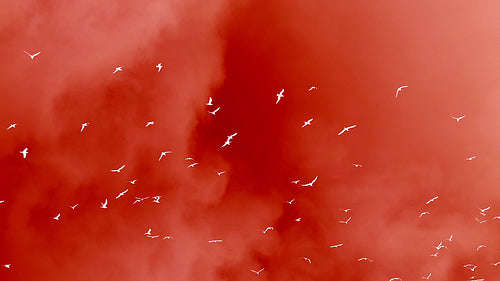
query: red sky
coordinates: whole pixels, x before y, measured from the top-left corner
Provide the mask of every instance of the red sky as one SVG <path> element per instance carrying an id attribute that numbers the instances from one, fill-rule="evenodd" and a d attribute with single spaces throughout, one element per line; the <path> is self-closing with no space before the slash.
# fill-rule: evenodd
<path id="1" fill-rule="evenodd" d="M 500 6 L 497 1 L 360 1 L 146 1 L 6 1 L 0 11 L 0 203 L 0 265 L 0 280 L 112 280 L 178 281 L 253 280 L 293 281 L 297 280 L 382 281 L 391 279 L 418 280 L 431 273 L 430 280 L 500 280 L 500 249 L 500 194 L 497 162 L 500 158 L 499 89 Z M 221 147 L 231 134 L 237 133 L 228 146 Z M 346 126 L 357 125 L 350 131 L 337 135 Z M 284 96 L 276 105 L 277 95 L 284 88 Z M 28 147 L 27 159 L 18 152 Z M 304 121 L 313 118 L 310 126 L 302 127 Z M 109 171 L 125 165 L 119 174 Z M 395 98 L 397 88 L 408 85 Z M 41 53 L 32 59 L 26 53 Z M 466 116 L 458 122 L 450 117 Z M 158 160 L 162 151 L 171 152 Z M 317 178 L 312 187 L 304 185 Z M 214 105 L 205 105 L 211 96 Z M 152 196 L 162 196 L 157 204 Z M 148 198 L 133 205 L 137 198 Z M 207 113 L 220 107 L 215 115 Z M 107 208 L 99 207 L 107 199 Z"/>

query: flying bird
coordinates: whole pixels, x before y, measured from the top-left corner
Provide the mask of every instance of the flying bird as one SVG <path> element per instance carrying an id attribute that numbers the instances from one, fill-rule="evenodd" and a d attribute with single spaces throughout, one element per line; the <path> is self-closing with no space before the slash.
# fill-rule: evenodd
<path id="1" fill-rule="evenodd" d="M 15 122 L 14 124 L 10 124 L 10 126 L 6 129 L 8 130 L 16 127 L 17 125 Z"/>
<path id="2" fill-rule="evenodd" d="M 479 249 L 487 247 L 486 245 L 478 245 L 478 248 L 477 246 L 476 251 L 479 251 Z"/>
<path id="3" fill-rule="evenodd" d="M 24 160 L 27 156 L 28 152 L 28 148 L 23 149 L 25 150 L 20 151 L 21 155 L 22 153 L 23 155 Z"/>
<path id="4" fill-rule="evenodd" d="M 284 97 L 283 92 L 284 94 L 284 90 L 283 88 L 280 92 L 280 93 L 277 94 L 277 99 L 276 104 L 278 104 L 281 99 L 282 98 Z"/>
<path id="5" fill-rule="evenodd" d="M 398 280 L 403 281 L 401 280 L 403 279 L 394 277 L 390 279 L 389 280 L 389 281 L 393 281 Z"/>
<path id="6" fill-rule="evenodd" d="M 313 118 L 310 119 L 304 122 L 304 125 L 303 123 L 302 128 L 307 127 L 305 126 L 310 126 L 312 121 L 313 121 Z"/>
<path id="7" fill-rule="evenodd" d="M 360 164 L 352 164 L 353 166 L 357 168 L 362 167 L 362 165 Z"/>
<path id="8" fill-rule="evenodd" d="M 209 99 L 207 103 L 205 104 L 208 106 L 212 106 L 213 105 L 212 100 L 212 99 L 210 96 Z"/>
<path id="9" fill-rule="evenodd" d="M 123 165 L 119 168 L 118 169 L 110 170 L 111 172 L 120 173 L 121 171 L 125 166 L 125 164 Z"/>
<path id="10" fill-rule="evenodd" d="M 495 262 L 497 263 L 489 263 L 494 266 L 500 265 L 500 262 Z"/>
<path id="11" fill-rule="evenodd" d="M 32 55 L 26 51 L 24 51 L 25 53 L 29 55 L 32 60 L 42 52 L 38 52 Z"/>
<path id="12" fill-rule="evenodd" d="M 477 157 L 478 156 L 473 156 L 466 158 L 466 161 L 471 161 Z"/>
<path id="13" fill-rule="evenodd" d="M 142 198 L 136 197 L 135 198 L 136 200 L 132 203 L 134 204 L 139 203 L 149 198 L 149 197 Z"/>
<path id="14" fill-rule="evenodd" d="M 166 236 L 162 238 L 163 240 L 168 239 L 172 239 L 174 238 L 170 236 Z"/>
<path id="15" fill-rule="evenodd" d="M 274 229 L 271 225 L 270 227 L 268 227 L 263 231 L 264 235 L 268 230 L 273 230 Z"/>
<path id="16" fill-rule="evenodd" d="M 339 243 L 341 244 L 331 245 L 328 247 L 332 248 L 337 248 L 343 246 L 343 243 Z"/>
<path id="17" fill-rule="evenodd" d="M 477 265 L 470 264 L 466 264 L 465 266 L 464 264 L 464 268 L 466 268 L 472 271 L 474 271 L 477 267 Z"/>
<path id="18" fill-rule="evenodd" d="M 135 179 L 130 181 L 129 182 L 129 183 L 134 184 L 135 184 L 137 180 Z"/>
<path id="19" fill-rule="evenodd" d="M 222 240 L 212 240 L 208 241 L 208 243 L 221 243 L 224 241 Z"/>
<path id="20" fill-rule="evenodd" d="M 60 213 L 58 214 L 54 217 L 52 218 L 55 220 L 59 220 L 61 214 Z"/>
<path id="21" fill-rule="evenodd" d="M 454 119 L 458 122 L 462 119 L 466 117 L 466 115 L 464 115 L 459 117 L 449 116 Z"/>
<path id="22" fill-rule="evenodd" d="M 72 206 L 68 206 L 71 208 L 74 210 L 75 210 L 75 208 L 79 205 L 77 204 L 76 204 Z"/>
<path id="23" fill-rule="evenodd" d="M 189 165 L 188 164 L 187 168 L 192 168 L 200 163 L 193 163 Z"/>
<path id="24" fill-rule="evenodd" d="M 437 257 L 439 252 L 437 252 L 435 253 L 430 255 L 430 256 L 435 257 Z"/>
<path id="25" fill-rule="evenodd" d="M 373 262 L 373 260 L 369 258 L 363 257 L 361 258 L 359 258 L 358 261 L 364 261 Z"/>
<path id="26" fill-rule="evenodd" d="M 429 204 L 439 198 L 440 197 L 436 196 L 426 202 L 425 204 Z"/>
<path id="27" fill-rule="evenodd" d="M 317 89 L 315 86 L 311 86 L 313 87 L 310 87 L 308 91 L 311 91 Z"/>
<path id="28" fill-rule="evenodd" d="M 344 133 L 345 132 L 347 132 L 351 129 L 356 127 L 358 125 L 351 125 L 353 126 L 344 127 L 342 131 L 337 134 L 340 135 Z"/>
<path id="29" fill-rule="evenodd" d="M 480 213 L 484 213 L 490 209 L 491 207 L 492 206 L 488 206 L 487 208 L 482 209 L 478 207 L 477 207 L 480 211 Z"/>
<path id="30" fill-rule="evenodd" d="M 122 71 L 122 67 L 116 67 L 113 73 L 111 74 L 114 74 L 119 71 Z"/>
<path id="31" fill-rule="evenodd" d="M 172 153 L 172 151 L 163 151 L 163 153 L 162 151 L 158 160 L 159 162 L 162 158 L 162 157 L 167 155 L 168 154 Z"/>
<path id="32" fill-rule="evenodd" d="M 429 273 L 427 277 L 420 277 L 423 279 L 429 280 L 432 274 L 433 273 Z"/>
<path id="33" fill-rule="evenodd" d="M 225 173 L 227 173 L 225 171 L 221 171 L 216 173 L 218 174 L 216 175 L 220 176 Z"/>
<path id="34" fill-rule="evenodd" d="M 126 190 L 118 194 L 115 198 L 115 199 L 119 199 L 121 197 L 125 195 L 126 192 L 127 194 L 128 190 L 127 188 Z"/>
<path id="35" fill-rule="evenodd" d="M 318 178 L 318 176 L 316 176 L 312 181 L 306 184 L 302 184 L 301 186 L 306 187 L 306 186 L 313 187 L 313 185 L 316 181 Z"/>
<path id="36" fill-rule="evenodd" d="M 347 220 L 343 221 L 339 221 L 339 223 L 347 224 L 350 220 L 351 218 L 350 216 Z"/>
<path id="37" fill-rule="evenodd" d="M 304 260 L 311 264 L 311 260 L 310 259 L 306 257 L 302 257 Z"/>
<path id="38" fill-rule="evenodd" d="M 102 209 L 107 208 L 107 202 L 108 204 L 107 199 L 105 199 L 105 202 L 101 203 L 101 204 L 100 208 L 104 208 Z"/>
<path id="39" fill-rule="evenodd" d="M 227 146 L 231 144 L 231 140 L 237 135 L 237 132 L 233 134 L 229 136 L 228 135 L 226 142 L 220 147 L 224 147 Z"/>
<path id="40" fill-rule="evenodd" d="M 346 213 L 350 211 L 352 209 L 339 209 L 339 211 L 342 211 Z"/>
<path id="41" fill-rule="evenodd" d="M 396 96 L 395 97 L 397 98 L 399 93 L 400 93 L 402 89 L 409 87 L 405 85 L 406 86 L 402 86 L 397 89 Z"/>
<path id="42" fill-rule="evenodd" d="M 302 219 L 303 218 L 299 218 L 295 219 L 296 222 L 300 222 Z"/>
<path id="43" fill-rule="evenodd" d="M 296 184 L 297 184 L 301 181 L 299 180 L 294 180 L 292 181 L 291 182 L 291 183 Z"/>
<path id="44" fill-rule="evenodd" d="M 447 240 L 450 242 L 452 242 L 453 234 L 451 234 L 449 238 Z"/>
<path id="45" fill-rule="evenodd" d="M 154 125 L 154 121 L 148 121 L 145 126 L 146 127 L 150 127 L 148 126 Z"/>
<path id="46" fill-rule="evenodd" d="M 0 200 L 0 204 L 5 202 L 5 200 Z"/>
<path id="47" fill-rule="evenodd" d="M 294 198 L 289 201 L 284 201 L 290 205 L 295 201 L 295 198 Z"/>
<path id="48" fill-rule="evenodd" d="M 258 275 L 265 269 L 263 268 L 257 271 L 250 269 L 250 271 L 257 274 Z"/>
<path id="49" fill-rule="evenodd" d="M 425 215 L 429 215 L 431 213 L 427 212 L 422 212 L 421 214 L 420 212 L 419 218 L 420 218 Z"/>
<path id="50" fill-rule="evenodd" d="M 82 123 L 80 132 L 83 132 L 84 128 L 88 126 L 90 124 L 88 123 Z"/>
<path id="51" fill-rule="evenodd" d="M 159 73 L 162 68 L 163 67 L 161 63 L 158 63 L 156 66 L 157 69 L 158 67 L 158 71 Z"/>
<path id="52" fill-rule="evenodd" d="M 155 203 L 159 204 L 160 202 L 159 201 L 162 196 L 155 196 L 151 197 L 153 198 L 153 203 Z"/>
<path id="53" fill-rule="evenodd" d="M 217 115 L 216 114 L 220 109 L 220 107 L 219 107 L 213 111 L 209 111 L 207 112 L 213 115 Z"/>
<path id="54" fill-rule="evenodd" d="M 147 236 L 151 235 L 151 230 L 153 230 L 149 228 L 147 232 L 145 233 L 143 234 Z"/>
<path id="55" fill-rule="evenodd" d="M 481 224 L 487 221 L 486 219 L 482 221 L 481 221 L 477 218 L 475 216 L 475 220 L 480 224 Z"/>
<path id="56" fill-rule="evenodd" d="M 4 265 L 3 266 L 9 269 L 11 268 L 11 264 L 6 264 Z"/>
<path id="57" fill-rule="evenodd" d="M 437 246 L 433 247 L 436 248 L 438 251 L 442 248 L 448 248 L 442 244 L 444 243 L 442 242 L 440 242 Z"/>

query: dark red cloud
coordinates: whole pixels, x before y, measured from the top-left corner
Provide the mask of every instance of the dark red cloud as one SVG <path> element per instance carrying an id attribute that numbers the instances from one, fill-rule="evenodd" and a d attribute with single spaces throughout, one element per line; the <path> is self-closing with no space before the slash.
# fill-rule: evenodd
<path id="1" fill-rule="evenodd" d="M 303 3 L 299 1 L 183 1 L 154 1 L 147 4 L 133 0 L 117 3 L 36 1 L 6 4 L 0 13 L 1 104 L 0 163 L 0 229 L 0 263 L 13 265 L 0 270 L 1 280 L 387 280 L 396 277 L 411 281 L 432 273 L 431 280 L 499 279 L 500 251 L 499 191 L 496 164 L 500 156 L 497 130 L 499 61 L 498 4 L 492 1 L 476 4 L 428 1 L 421 3 Z M 345 126 L 358 125 L 347 133 L 337 135 Z M 231 134 L 237 133 L 229 146 L 221 147 Z M 285 97 L 276 105 L 276 96 L 283 88 Z M 18 152 L 26 147 L 30 150 L 26 159 Z M 41 54 L 32 60 L 24 51 Z M 395 99 L 397 87 L 408 85 Z M 449 117 L 467 115 L 459 123 Z M 463 267 L 467 264 L 477 265 L 475 272 Z M 311 126 L 301 128 L 304 121 L 312 118 Z M 313 187 L 301 186 L 318 177 Z M 109 172 L 125 164 L 121 173 Z M 107 198 L 108 209 L 98 208 Z M 215 116 L 206 112 L 221 107 Z M 171 152 L 158 161 L 161 151 Z M 161 196 L 159 205 L 153 201 L 153 196 Z M 154 66 L 161 62 L 164 67 L 160 72 Z M 204 105 L 212 96 L 214 106 Z M 80 133 L 82 122 L 90 124 Z M 250 271 L 265 268 L 259 275 Z M 136 198 L 148 198 L 134 205 Z M 4 130 L 16 122 L 17 128 Z M 119 65 L 123 71 L 112 74 Z M 441 241 L 446 248 L 436 249 Z M 479 208 L 491 208 L 481 214 Z"/>

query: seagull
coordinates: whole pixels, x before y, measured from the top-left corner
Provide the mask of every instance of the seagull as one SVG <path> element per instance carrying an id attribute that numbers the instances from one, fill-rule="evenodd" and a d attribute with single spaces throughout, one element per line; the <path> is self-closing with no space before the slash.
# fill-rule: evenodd
<path id="1" fill-rule="evenodd" d="M 303 259 L 311 264 L 311 260 L 310 259 L 306 257 L 302 257 Z"/>
<path id="2" fill-rule="evenodd" d="M 458 122 L 465 117 L 467 116 L 465 115 L 459 117 L 458 118 L 453 116 L 449 116 L 454 119 Z"/>
<path id="3" fill-rule="evenodd" d="M 339 211 L 344 211 L 346 213 L 350 211 L 352 209 L 339 209 Z"/>
<path id="4" fill-rule="evenodd" d="M 436 196 L 435 197 L 429 200 L 425 203 L 426 205 L 429 204 L 439 198 L 440 197 Z"/>
<path id="5" fill-rule="evenodd" d="M 212 99 L 210 96 L 209 99 L 207 103 L 205 104 L 208 106 L 212 106 L 213 105 L 212 100 Z"/>
<path id="6" fill-rule="evenodd" d="M 339 243 L 341 244 L 331 245 L 328 247 L 332 248 L 337 248 L 343 246 L 343 243 Z"/>
<path id="7" fill-rule="evenodd" d="M 5 267 L 9 269 L 10 269 L 11 265 L 12 264 L 4 264 L 6 265 L 2 265 Z"/>
<path id="8" fill-rule="evenodd" d="M 296 184 L 297 184 L 301 181 L 299 180 L 294 180 L 292 181 L 291 182 L 291 183 Z"/>
<path id="9" fill-rule="evenodd" d="M 37 56 L 42 52 L 38 52 L 32 55 L 26 51 L 24 51 L 25 53 L 29 55 L 32 60 L 35 59 L 33 58 Z"/>
<path id="10" fill-rule="evenodd" d="M 8 130 L 12 128 L 15 128 L 17 124 L 15 122 L 14 124 L 10 124 L 10 126 L 6 129 Z"/>
<path id="11" fill-rule="evenodd" d="M 315 86 L 311 86 L 313 87 L 310 87 L 308 91 L 311 91 L 317 89 Z"/>
<path id="12" fill-rule="evenodd" d="M 257 271 L 253 270 L 249 270 L 252 272 L 257 274 L 258 275 L 265 269 L 263 268 Z"/>
<path id="13" fill-rule="evenodd" d="M 25 150 L 20 151 L 21 155 L 22 153 L 23 155 L 24 160 L 27 156 L 28 152 L 28 148 L 23 149 Z"/>
<path id="14" fill-rule="evenodd" d="M 162 68 L 163 67 L 161 63 L 158 63 L 156 66 L 157 69 L 158 67 L 158 71 L 159 73 Z"/>
<path id="15" fill-rule="evenodd" d="M 267 227 L 263 232 L 264 234 L 269 230 L 273 230 L 274 228 L 270 226 L 271 227 Z"/>
<path id="16" fill-rule="evenodd" d="M 188 164 L 187 168 L 191 168 L 199 164 L 200 163 L 193 163 L 189 165 Z"/>
<path id="17" fill-rule="evenodd" d="M 427 277 L 420 277 L 423 279 L 429 280 L 432 274 L 433 273 L 429 273 Z"/>
<path id="18" fill-rule="evenodd" d="M 118 169 L 110 170 L 112 172 L 120 173 L 121 171 L 125 166 L 125 164 L 123 165 L 119 168 Z"/>
<path id="19" fill-rule="evenodd" d="M 107 202 L 108 204 L 107 199 L 105 199 L 105 202 L 101 203 L 101 204 L 100 208 L 104 208 L 102 209 L 107 208 Z"/>
<path id="20" fill-rule="evenodd" d="M 363 258 L 359 258 L 358 261 L 368 261 L 373 263 L 373 260 L 370 259 L 365 257 L 361 257 Z"/>
<path id="21" fill-rule="evenodd" d="M 216 173 L 218 174 L 216 175 L 220 176 L 225 173 L 227 173 L 225 171 L 221 171 Z"/>
<path id="22" fill-rule="evenodd" d="M 344 127 L 342 131 L 337 134 L 340 135 L 347 131 L 349 131 L 351 129 L 356 127 L 358 125 L 351 125 L 353 126 Z"/>
<path id="23" fill-rule="evenodd" d="M 212 240 L 208 241 L 208 243 L 221 243 L 224 241 L 222 240 Z"/>
<path id="24" fill-rule="evenodd" d="M 343 221 L 339 221 L 339 223 L 347 224 L 350 220 L 351 218 L 350 216 L 347 220 Z"/>
<path id="25" fill-rule="evenodd" d="M 52 218 L 55 220 L 59 220 L 61 214 L 60 213 L 54 217 Z"/>
<path id="26" fill-rule="evenodd" d="M 146 127 L 148 127 L 154 124 L 154 121 L 148 121 L 145 126 Z"/>
<path id="27" fill-rule="evenodd" d="M 153 198 L 153 203 L 155 203 L 159 204 L 160 202 L 159 201 L 162 196 L 155 196 L 151 197 Z"/>
<path id="28" fill-rule="evenodd" d="M 296 222 L 300 222 L 302 219 L 303 218 L 299 218 L 295 219 Z"/>
<path id="29" fill-rule="evenodd" d="M 295 198 L 294 198 L 289 201 L 284 201 L 290 205 L 295 201 Z"/>
<path id="30" fill-rule="evenodd" d="M 500 219 L 500 216 L 496 216 L 492 218 L 492 220 L 499 219 Z"/>
<path id="31" fill-rule="evenodd" d="M 161 153 L 161 154 L 158 160 L 159 162 L 162 158 L 162 157 L 167 155 L 168 154 L 172 153 L 172 151 L 164 151 L 162 152 Z"/>
<path id="32" fill-rule="evenodd" d="M 129 181 L 129 183 L 134 184 L 135 184 L 137 180 L 135 179 L 131 181 Z"/>
<path id="33" fill-rule="evenodd" d="M 159 235 L 155 235 L 153 236 L 151 235 L 146 237 L 153 239 L 154 239 L 159 237 Z"/>
<path id="34" fill-rule="evenodd" d="M 453 237 L 453 234 L 451 234 L 449 238 L 447 240 L 451 242 Z"/>
<path id="35" fill-rule="evenodd" d="M 435 253 L 430 255 L 430 256 L 437 257 L 439 252 L 437 252 Z"/>
<path id="36" fill-rule="evenodd" d="M 300 185 L 304 187 L 308 186 L 313 187 L 313 185 L 316 181 L 318 178 L 318 176 L 316 176 L 311 182 L 306 184 L 304 184 Z"/>
<path id="37" fill-rule="evenodd" d="M 207 112 L 213 115 L 215 115 L 220 109 L 220 107 L 219 107 L 213 111 L 209 111 Z"/>
<path id="38" fill-rule="evenodd" d="M 419 217 L 420 219 L 423 215 L 427 215 L 431 213 L 428 212 L 423 212 L 421 213 L 420 213 Z"/>
<path id="39" fill-rule="evenodd" d="M 280 100 L 280 99 L 284 97 L 283 92 L 284 94 L 284 89 L 282 89 L 278 95 L 277 93 L 277 99 L 276 104 L 278 104 Z"/>
<path id="40" fill-rule="evenodd" d="M 492 207 L 488 206 L 487 208 L 482 209 L 478 207 L 477 207 L 480 211 L 480 213 L 484 213 L 490 209 Z"/>
<path id="41" fill-rule="evenodd" d="M 479 224 L 481 224 L 487 221 L 487 220 L 480 221 L 479 219 L 475 218 L 478 223 L 479 221 Z"/>
<path id="42" fill-rule="evenodd" d="M 476 265 L 470 264 L 466 264 L 468 265 L 464 265 L 464 268 L 471 269 L 469 270 L 474 271 L 477 267 Z"/>
<path id="43" fill-rule="evenodd" d="M 170 236 L 166 236 L 162 238 L 163 240 L 168 239 L 172 239 L 174 238 Z"/>
<path id="44" fill-rule="evenodd" d="M 476 249 L 476 251 L 479 251 L 480 248 L 487 247 L 486 245 L 479 245 Z"/>
<path id="45" fill-rule="evenodd" d="M 0 200 L 0 204 L 5 202 L 5 200 Z"/>
<path id="46" fill-rule="evenodd" d="M 149 230 L 145 233 L 143 234 L 147 236 L 151 235 L 151 229 L 147 229 Z"/>
<path id="47" fill-rule="evenodd" d="M 136 197 L 135 196 L 136 200 L 132 203 L 135 204 L 141 202 L 149 198 L 149 197 L 142 198 Z"/>
<path id="48" fill-rule="evenodd" d="M 439 244 L 440 245 L 435 246 L 434 249 L 435 247 L 438 251 L 442 248 L 446 248 L 446 245 L 445 247 L 441 241 Z"/>
<path id="49" fill-rule="evenodd" d="M 122 71 L 122 67 L 116 67 L 113 73 L 114 74 L 119 71 Z"/>
<path id="50" fill-rule="evenodd" d="M 195 160 L 193 158 L 189 157 L 185 158 L 186 162 L 187 161 Z"/>
<path id="51" fill-rule="evenodd" d="M 362 167 L 362 165 L 360 164 L 352 164 L 353 166 L 357 168 Z"/>
<path id="52" fill-rule="evenodd" d="M 74 210 L 75 210 L 75 208 L 80 204 L 76 204 L 72 206 L 68 206 L 71 208 Z"/>
<path id="53" fill-rule="evenodd" d="M 495 262 L 497 263 L 489 263 L 494 266 L 500 265 L 500 262 Z"/>
<path id="54" fill-rule="evenodd" d="M 409 87 L 405 85 L 406 86 L 402 86 L 397 89 L 396 96 L 395 96 L 397 99 L 399 92 L 403 89 Z"/>
<path id="55" fill-rule="evenodd" d="M 310 119 L 304 122 L 304 125 L 303 123 L 302 128 L 307 127 L 305 126 L 310 126 L 312 121 L 313 121 L 313 118 Z"/>
<path id="56" fill-rule="evenodd" d="M 402 281 L 402 279 L 400 278 L 392 278 L 388 281 L 393 281 L 398 280 Z"/>
<path id="57" fill-rule="evenodd" d="M 126 195 L 124 194 L 128 192 L 128 189 L 126 189 L 126 190 L 118 194 L 115 199 L 118 199 L 124 195 Z"/>
<path id="58" fill-rule="evenodd" d="M 466 158 L 466 161 L 471 161 L 477 157 L 478 156 L 474 156 Z"/>
<path id="59" fill-rule="evenodd" d="M 82 123 L 81 129 L 80 132 L 83 132 L 84 128 L 88 126 L 90 124 L 88 123 Z"/>
<path id="60" fill-rule="evenodd" d="M 220 147 L 224 147 L 227 146 L 231 144 L 231 140 L 237 135 L 237 132 L 233 134 L 229 136 L 228 135 L 226 142 Z"/>

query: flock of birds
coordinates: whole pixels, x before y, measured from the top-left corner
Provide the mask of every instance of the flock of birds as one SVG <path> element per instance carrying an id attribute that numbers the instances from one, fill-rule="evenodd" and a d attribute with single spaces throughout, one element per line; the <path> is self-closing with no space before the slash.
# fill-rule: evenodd
<path id="1" fill-rule="evenodd" d="M 450 236 L 434 246 L 435 252 L 429 255 L 432 257 L 437 257 L 441 250 L 448 248 L 454 237 L 453 233 Z M 490 207 L 482 208 L 478 207 L 480 218 L 475 217 L 476 221 L 480 224 L 487 222 L 487 213 Z M 144 236 L 151 239 L 160 238 L 167 241 L 174 238 L 168 235 L 152 234 L 152 230 L 150 227 Z M 151 199 L 153 203 L 160 204 L 160 195 L 148 197 L 136 197 L 132 205 Z M 291 183 L 293 184 L 312 188 L 318 179 L 318 175 L 310 181 L 302 184 L 300 180 L 292 180 Z M 353 217 L 349 216 L 351 209 L 338 209 L 346 215 L 345 219 L 337 221 L 341 224 L 347 225 Z M 223 148 L 230 145 L 238 133 L 234 132 L 233 134 L 227 136 L 226 141 L 220 146 Z M 345 127 L 337 133 L 339 136 L 357 127 L 358 126 L 354 124 Z M 285 89 L 282 89 L 277 95 L 276 105 L 285 98 Z M 465 264 L 463 267 L 473 272 L 478 268 L 478 265 L 470 264 Z M 125 164 L 115 169 L 110 169 L 110 173 L 120 173 L 127 166 Z M 375 261 L 368 257 L 360 257 L 356 261 L 373 263 Z M 301 127 L 304 128 L 312 125 L 313 117 L 303 122 Z M 173 151 L 161 151 L 158 160 L 160 161 Z M 19 152 L 25 160 L 28 156 L 28 146 Z M 108 198 L 99 204 L 101 209 L 108 209 Z M 401 94 L 403 89 L 409 87 L 405 85 L 397 88 L 395 98 Z M 250 272 L 259 275 L 266 269 L 261 267 L 259 270 L 249 269 Z M 116 200 L 126 195 L 129 189 L 127 188 L 115 197 Z M 428 205 L 439 199 L 439 195 L 427 200 L 425 204 Z M 344 246 L 343 242 L 328 246 L 329 248 L 334 249 Z M 262 231 L 263 235 L 270 231 L 274 230 L 274 226 L 268 226 Z M 220 105 L 216 108 L 207 112 L 215 116 L 220 109 Z M 42 53 L 40 52 L 32 54 L 25 52 L 32 60 Z M 223 243 L 223 239 L 211 239 L 207 243 Z M 421 219 L 425 216 L 431 214 L 427 210 L 420 213 L 418 217 Z M 80 133 L 91 124 L 87 122 L 81 124 Z M 14 130 L 19 124 L 16 123 L 8 125 L 7 130 Z M 212 107 L 214 105 L 212 97 L 209 97 L 206 106 Z M 449 116 L 458 122 L 467 116 L 463 115 L 458 117 Z M 484 279 L 473 276 L 468 281 L 484 281 Z M 112 74 L 123 71 L 123 67 L 117 66 Z M 307 263 L 312 264 L 311 258 L 306 257 L 300 257 Z M 421 279 L 430 280 L 432 273 L 420 277 Z M 159 63 L 155 66 L 159 73 L 163 67 L 162 63 Z M 154 125 L 154 121 L 147 121 L 145 125 L 146 128 Z M 61 218 L 61 213 L 59 213 L 52 218 L 58 222 Z M 399 277 L 393 277 L 388 281 L 402 281 L 403 279 Z M 200 163 L 193 162 L 186 167 L 193 168 Z M 482 244 L 477 246 L 476 251 L 488 247 Z M 284 202 L 290 205 L 294 204 L 296 198 Z M 500 261 L 489 263 L 493 266 L 500 266 Z M 355 163 L 351 164 L 356 168 L 361 168 L 362 164 Z M 218 170 L 216 175 L 221 176 L 227 172 Z M 478 156 L 470 156 L 464 160 L 471 161 Z M 79 204 L 75 204 L 68 207 L 74 211 Z M 310 92 L 318 89 L 314 85 L 307 90 Z M 4 263 L 3 267 L 10 269 L 13 265 Z M 500 216 L 495 216 L 490 220 L 500 220 Z M 133 185 L 137 182 L 137 179 L 128 182 Z M 295 221 L 300 222 L 303 218 L 296 218 Z M 188 161 L 194 161 L 189 157 L 184 159 Z M 0 204 L 5 203 L 5 200 L 0 200 Z"/>

